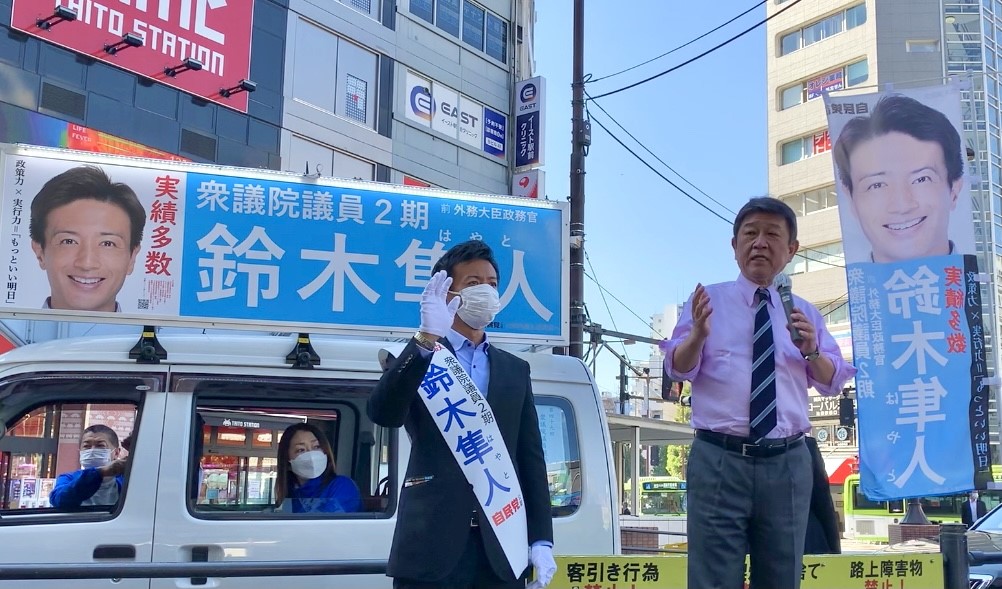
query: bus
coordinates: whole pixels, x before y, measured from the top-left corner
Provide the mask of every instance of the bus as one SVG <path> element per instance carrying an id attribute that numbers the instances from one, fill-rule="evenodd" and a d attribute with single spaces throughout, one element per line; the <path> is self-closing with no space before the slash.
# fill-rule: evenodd
<path id="1" fill-rule="evenodd" d="M 677 477 L 663 476 L 645 476 L 640 478 L 640 510 L 631 507 L 632 515 L 659 516 L 685 516 L 687 506 L 686 481 Z M 627 481 L 624 486 L 624 497 L 630 497 L 632 492 L 631 481 Z"/>
<path id="2" fill-rule="evenodd" d="M 906 511 L 906 500 L 880 501 L 872 501 L 865 496 L 860 489 L 860 478 L 858 472 L 847 476 L 843 484 L 844 538 L 867 542 L 888 543 L 888 525 L 899 522 L 904 516 Z M 951 495 L 923 497 L 920 500 L 925 516 L 933 523 L 961 523 L 961 509 L 967 500 L 967 493 Z M 1002 501 L 1002 494 L 998 491 L 980 491 L 980 496 L 990 511 Z M 993 466 L 993 478 L 997 479 L 1002 473 L 1001 467 Z"/>

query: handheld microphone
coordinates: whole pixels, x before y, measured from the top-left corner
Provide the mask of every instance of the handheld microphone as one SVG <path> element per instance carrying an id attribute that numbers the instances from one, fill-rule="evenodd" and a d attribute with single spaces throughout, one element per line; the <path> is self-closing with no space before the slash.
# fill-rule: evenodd
<path id="1" fill-rule="evenodd" d="M 780 273 L 774 278 L 773 285 L 777 290 L 785 312 L 787 320 L 787 326 L 794 344 L 799 344 L 803 339 L 798 329 L 792 325 L 792 320 L 791 316 L 793 309 L 793 302 L 791 288 L 791 280 L 786 274 Z"/>

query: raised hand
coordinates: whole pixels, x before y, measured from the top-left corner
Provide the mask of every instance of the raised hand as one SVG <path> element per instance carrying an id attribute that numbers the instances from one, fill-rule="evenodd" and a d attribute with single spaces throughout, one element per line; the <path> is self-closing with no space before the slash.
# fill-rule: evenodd
<path id="1" fill-rule="evenodd" d="M 419 331 L 423 333 L 437 337 L 444 337 L 452 326 L 456 312 L 461 302 L 460 297 L 455 297 L 447 303 L 446 298 L 453 279 L 447 275 L 446 270 L 442 270 L 431 277 L 422 294 L 420 306 L 421 323 Z"/>
<path id="2" fill-rule="evenodd" d="M 706 339 L 710 332 L 710 317 L 713 311 L 709 295 L 702 284 L 698 284 L 692 296 L 691 310 L 692 320 L 692 333 L 701 341 Z"/>

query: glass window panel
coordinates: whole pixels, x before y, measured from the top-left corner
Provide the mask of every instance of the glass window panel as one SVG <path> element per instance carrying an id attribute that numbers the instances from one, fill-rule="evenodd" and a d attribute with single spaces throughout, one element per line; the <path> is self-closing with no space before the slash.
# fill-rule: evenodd
<path id="1" fill-rule="evenodd" d="M 294 63 L 293 96 L 302 101 L 331 112 L 335 111 L 335 82 L 337 75 L 338 38 L 326 30 L 301 19 L 297 22 L 297 33 L 294 40 L 294 51 L 297 58 Z M 317 55 L 323 55 L 327 58 L 323 60 L 312 59 Z"/>
<path id="2" fill-rule="evenodd" d="M 460 0 L 437 0 L 437 14 L 436 23 L 439 28 L 455 37 L 459 37 L 460 27 Z"/>
<path id="3" fill-rule="evenodd" d="M 866 59 L 849 65 L 848 64 L 846 71 L 847 85 L 850 86 L 856 85 L 865 82 L 868 78 L 868 63 Z"/>
<path id="4" fill-rule="evenodd" d="M 825 36 L 824 29 L 825 25 L 824 21 L 822 21 L 803 29 L 803 46 L 805 47 L 822 40 Z"/>
<path id="5" fill-rule="evenodd" d="M 866 10 L 865 3 L 851 8 L 846 11 L 846 29 L 850 29 L 861 25 L 866 22 Z"/>
<path id="6" fill-rule="evenodd" d="M 844 30 L 844 13 L 839 13 L 824 20 L 824 38 L 830 37 Z"/>
<path id="7" fill-rule="evenodd" d="M 782 37 L 781 42 L 781 56 L 795 51 L 800 48 L 801 38 L 801 33 L 799 30 L 792 33 L 790 33 Z"/>
<path id="8" fill-rule="evenodd" d="M 803 205 L 803 198 L 799 193 L 794 195 L 786 196 L 781 199 L 799 216 L 802 216 L 804 214 Z"/>
<path id="9" fill-rule="evenodd" d="M 430 23 L 434 23 L 433 16 L 433 0 L 410 0 L 410 13 Z"/>
<path id="10" fill-rule="evenodd" d="M 367 82 L 355 76 L 348 74 L 346 77 L 346 94 L 345 98 L 346 104 L 345 115 L 349 118 L 362 123 L 366 123 L 367 89 Z"/>
<path id="11" fill-rule="evenodd" d="M 805 213 L 807 214 L 824 209 L 824 202 L 819 197 L 816 191 L 812 191 L 805 194 Z M 817 256 L 810 256 L 815 258 Z"/>
<path id="12" fill-rule="evenodd" d="M 803 159 L 803 139 L 798 139 L 783 144 L 781 149 L 782 153 L 782 164 L 786 164 L 798 161 Z"/>
<path id="13" fill-rule="evenodd" d="M 551 499 L 552 515 L 556 517 L 571 515 L 577 510 L 582 498 L 582 494 L 587 492 L 582 487 L 580 452 L 577 434 L 569 405 L 563 400 L 545 397 L 536 399 L 536 407 L 547 470 L 547 476 Z"/>
<path id="14" fill-rule="evenodd" d="M 463 10 L 463 41 L 469 45 L 481 51 L 484 49 L 484 32 L 485 10 L 465 0 Z"/>
<path id="15" fill-rule="evenodd" d="M 486 23 L 486 51 L 488 55 L 503 63 L 507 63 L 507 35 L 508 25 L 504 20 L 488 12 Z"/>
<path id="16" fill-rule="evenodd" d="M 372 0 L 340 0 L 344 3 L 366 14 L 372 14 L 373 4 Z"/>
<path id="17" fill-rule="evenodd" d="M 848 305 L 839 303 L 831 312 L 828 316 L 828 323 L 835 324 L 848 322 Z"/>
<path id="18" fill-rule="evenodd" d="M 807 259 L 803 255 L 797 254 L 794 258 L 792 262 L 793 270 L 789 273 L 794 274 L 798 274 L 803 273 L 807 271 Z"/>
<path id="19" fill-rule="evenodd" d="M 799 83 L 799 85 L 788 88 L 782 91 L 782 110 L 802 103 L 803 91 L 803 85 Z"/>
<path id="20" fill-rule="evenodd" d="M 100 510 L 109 511 L 119 503 L 128 480 L 125 475 L 115 487 L 98 492 L 81 489 L 65 481 L 60 487 L 56 504 L 50 502 L 59 475 L 78 472 L 86 467 L 80 464 L 80 443 L 85 435 L 105 442 L 97 445 L 114 453 L 109 460 L 128 458 L 133 431 L 138 422 L 138 407 L 132 402 L 91 403 L 84 401 L 66 401 L 36 408 L 14 420 L 6 430 L 4 441 L 9 444 L 0 455 L 4 469 L 0 474 L 0 507 L 4 518 L 17 515 L 16 510 L 38 510 L 72 512 Z M 98 430 L 88 434 L 87 429 L 96 426 Z"/>
<path id="21" fill-rule="evenodd" d="M 826 204 L 827 208 L 837 207 L 838 203 L 834 185 L 821 189 L 825 195 Z M 839 244 L 839 248 L 841 247 Z"/>

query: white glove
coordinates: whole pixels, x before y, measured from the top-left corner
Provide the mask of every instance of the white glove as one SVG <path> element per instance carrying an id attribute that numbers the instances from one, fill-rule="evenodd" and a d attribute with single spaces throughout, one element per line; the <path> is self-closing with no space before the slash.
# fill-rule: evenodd
<path id="1" fill-rule="evenodd" d="M 529 560 L 533 567 L 534 571 L 535 580 L 529 584 L 527 589 L 541 589 L 545 587 L 549 584 L 557 570 L 557 566 L 553 557 L 553 552 L 550 546 L 540 544 L 530 547 Z"/>
<path id="2" fill-rule="evenodd" d="M 455 315 L 461 303 L 460 297 L 454 297 L 450 302 L 446 303 L 446 297 L 453 280 L 443 269 L 431 277 L 422 294 L 420 306 L 421 323 L 419 331 L 440 337 L 445 337 L 453 324 Z"/>

